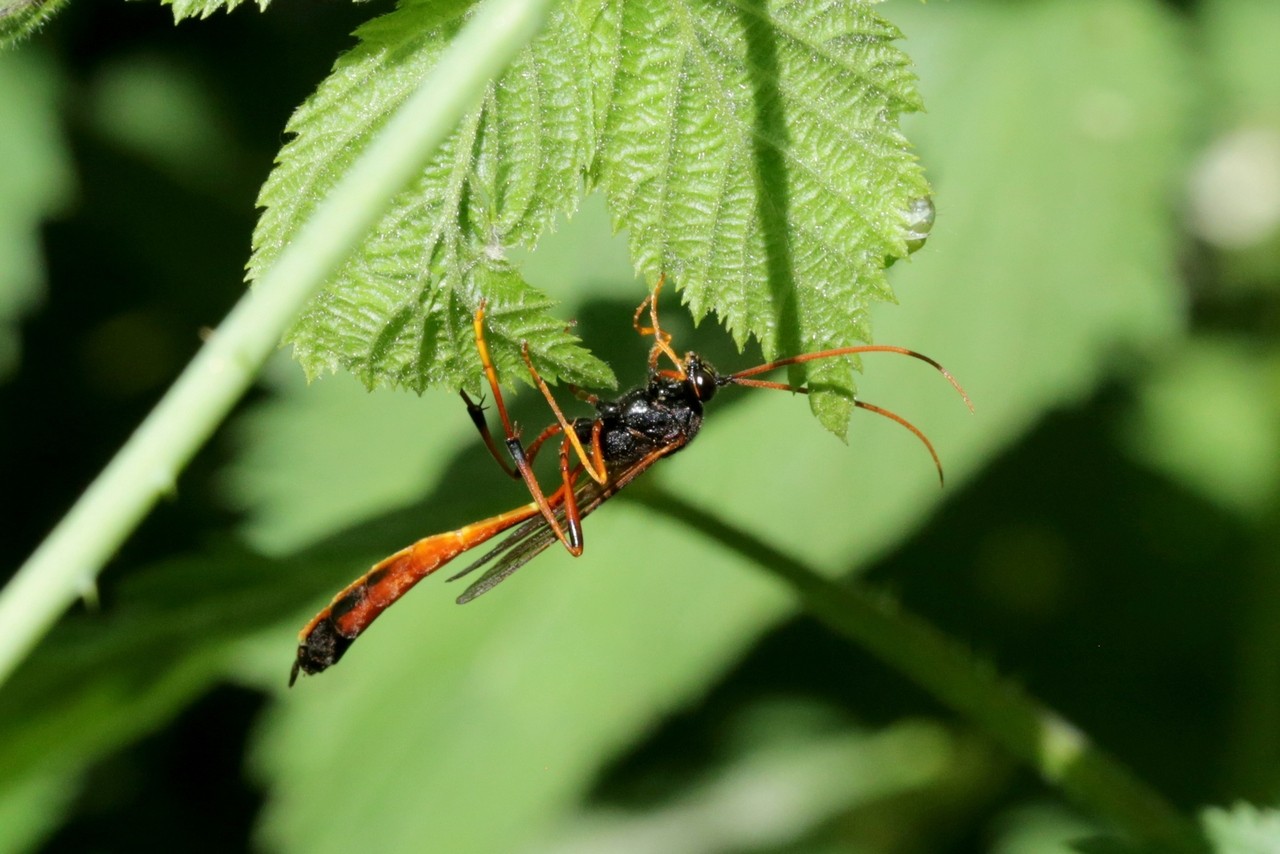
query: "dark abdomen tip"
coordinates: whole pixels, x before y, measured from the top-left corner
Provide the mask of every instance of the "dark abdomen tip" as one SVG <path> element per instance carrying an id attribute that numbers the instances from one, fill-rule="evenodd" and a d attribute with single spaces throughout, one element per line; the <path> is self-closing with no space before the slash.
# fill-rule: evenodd
<path id="1" fill-rule="evenodd" d="M 315 625 L 298 647 L 296 659 L 291 670 L 289 684 L 291 688 L 300 672 L 312 675 L 323 671 L 338 662 L 353 642 L 355 638 L 349 638 L 340 634 L 330 620 L 323 620 Z"/>

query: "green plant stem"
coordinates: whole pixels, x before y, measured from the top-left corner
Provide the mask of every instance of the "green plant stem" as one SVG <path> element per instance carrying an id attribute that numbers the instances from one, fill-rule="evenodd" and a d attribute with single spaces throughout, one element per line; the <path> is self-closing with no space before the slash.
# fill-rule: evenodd
<path id="1" fill-rule="evenodd" d="M 284 329 L 378 221 L 393 196 L 410 182 L 466 112 L 479 102 L 484 90 L 538 31 L 552 0 L 485 0 L 452 42 L 435 69 L 405 101 L 341 182 L 334 188 L 254 288 L 243 297 L 148 417 L 0 594 L 0 684 L 7 677 L 64 610 L 78 598 L 92 592 L 97 573 L 162 494 L 173 492 L 178 474 L 238 400 L 279 341 Z"/>
<path id="2" fill-rule="evenodd" d="M 993 668 L 924 621 L 902 611 L 893 601 L 829 580 L 791 555 L 650 483 L 633 486 L 628 497 L 719 542 L 771 572 L 795 591 L 807 611 L 835 632 L 851 640 L 918 684 L 939 700 L 968 719 L 1071 798 L 1110 821 L 1130 837 L 1167 852 L 1202 852 L 1207 850 L 1193 823 L 1060 715 L 1031 698 L 1017 686 L 998 677 Z"/>

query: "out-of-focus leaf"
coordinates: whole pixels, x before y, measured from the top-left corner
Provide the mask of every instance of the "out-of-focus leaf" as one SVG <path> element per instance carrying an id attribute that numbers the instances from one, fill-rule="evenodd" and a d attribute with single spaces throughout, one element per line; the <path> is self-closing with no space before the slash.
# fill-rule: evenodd
<path id="1" fill-rule="evenodd" d="M 1209 80 L 1214 88 L 1205 102 L 1219 134 L 1207 144 L 1190 178 L 1188 211 L 1190 226 L 1206 241 L 1224 251 L 1224 279 L 1227 284 L 1272 287 L 1280 277 L 1280 54 L 1273 48 L 1280 31 L 1280 5 L 1256 0 L 1208 0 L 1198 12 Z"/>
<path id="2" fill-rule="evenodd" d="M 1100 834 L 1086 836 L 1070 841 L 1066 850 L 1083 854 L 1166 854 L 1165 847 L 1138 843 L 1115 835 Z M 1042 849 L 1031 848 L 1027 851 L 1038 851 Z"/>
<path id="3" fill-rule="evenodd" d="M 189 66 L 152 55 L 129 55 L 115 58 L 97 70 L 88 93 L 88 113 L 98 133 L 150 164 L 171 180 L 215 197 L 226 191 L 227 175 L 247 168 L 240 149 L 211 94 Z"/>
<path id="4" fill-rule="evenodd" d="M 113 589 L 98 613 L 73 616 L 60 624 L 0 692 L 0 791 L 20 791 L 46 778 L 71 779 L 88 764 L 152 730 L 239 665 L 236 657 L 244 639 L 273 628 L 278 655 L 277 676 L 266 684 L 283 688 L 291 660 L 294 619 L 280 625 L 281 615 L 296 612 L 301 623 L 308 599 L 336 585 L 352 567 L 371 561 L 370 544 L 381 535 L 408 539 L 417 521 L 403 514 L 329 538 L 286 561 L 270 561 L 242 548 L 223 547 L 142 568 Z"/>
<path id="5" fill-rule="evenodd" d="M 990 849 L 991 854 L 1072 854 L 1079 851 L 1077 843 L 1098 833 L 1099 827 L 1057 805 L 1045 804 L 1012 809 L 1000 817 L 998 826 L 993 832 L 995 840 Z"/>
<path id="6" fill-rule="evenodd" d="M 1273 809 L 1262 808 L 1246 803 L 1240 803 L 1229 809 L 1215 808 L 1206 809 L 1201 816 L 1201 821 L 1212 844 L 1214 854 L 1270 854 L 1280 849 L 1280 813 Z"/>
<path id="7" fill-rule="evenodd" d="M 1115 354 L 1144 351 L 1179 329 L 1171 220 L 1164 207 L 1185 157 L 1182 46 L 1174 20 L 1147 2 L 1059 2 L 1026 7 L 1000 3 L 894 4 L 921 61 L 923 87 L 938 103 L 918 129 L 938 181 L 939 222 L 928 249 L 894 271 L 909 303 L 876 319 L 895 331 L 884 339 L 926 350 L 955 370 L 977 401 L 978 416 L 969 416 L 941 379 L 909 360 L 869 360 L 862 393 L 913 418 L 933 436 L 954 481 L 1014 438 L 1047 408 L 1077 399 L 1118 367 Z M 574 562 L 554 548 L 493 593 L 462 609 L 447 604 L 454 591 L 431 579 L 381 619 L 336 668 L 297 686 L 261 731 L 257 768 L 274 793 L 264 815 L 263 840 L 281 849 L 313 852 L 364 847 L 430 846 L 454 852 L 508 850 L 544 832 L 584 791 L 598 767 L 667 712 L 689 701 L 761 631 L 789 612 L 788 596 L 695 537 L 620 500 L 588 519 L 586 555 Z M 928 458 L 913 437 L 883 419 L 857 418 L 852 450 L 818 437 L 798 400 L 769 392 L 728 388 L 708 405 L 707 422 L 696 444 L 647 475 L 835 572 L 860 564 L 908 534 L 941 496 Z M 452 474 L 444 483 L 488 514 L 528 500 L 494 473 L 479 481 Z M 423 513 L 423 534 L 469 521 L 456 507 L 434 519 Z M 614 327 L 629 333 L 630 310 L 624 305 Z M 619 372 L 634 382 L 644 374 L 640 363 Z M 699 336 L 685 336 L 676 348 L 699 347 Z"/>
<path id="8" fill-rule="evenodd" d="M 1237 127 L 1219 137 L 1204 152 L 1192 173 L 1189 186 L 1190 224 L 1201 238 L 1220 249 L 1236 252 L 1254 250 L 1251 254 L 1266 259 L 1268 244 L 1280 244 L 1280 120 L 1272 127 Z M 1264 279 L 1275 270 L 1275 265 L 1258 270 Z"/>
<path id="9" fill-rule="evenodd" d="M 1276 34 L 1280 32 L 1280 6 L 1261 0 L 1206 0 L 1197 12 L 1216 95 L 1211 106 L 1230 121 L 1250 124 L 1265 123 L 1280 128 L 1280 56 L 1274 48 Z"/>
<path id="10" fill-rule="evenodd" d="M 1280 367 L 1275 356 L 1229 340 L 1191 340 L 1161 360 L 1157 373 L 1140 389 L 1138 414 L 1126 437 L 1134 454 L 1226 507 L 1249 516 L 1267 512 L 1280 484 Z"/>
<path id="11" fill-rule="evenodd" d="M 280 612 L 302 597 L 297 579 L 270 562 L 242 550 L 228 550 L 220 554 L 169 561 L 138 573 L 116 590 L 100 615 L 75 617 L 60 626 L 0 692 L 0 787 L 33 773 L 68 773 L 150 730 L 212 684 L 225 671 L 230 641 L 278 620 Z"/>
<path id="12" fill-rule="evenodd" d="M 71 172 L 56 110 L 58 84 L 55 69 L 32 52 L 0 53 L 0 141 L 0 382 L 14 370 L 21 355 L 16 323 L 40 298 L 44 276 L 39 230 L 40 222 L 64 204 L 71 191 Z"/>
<path id="13" fill-rule="evenodd" d="M 334 529 L 412 502 L 438 477 L 442 467 L 465 440 L 477 437 L 459 397 L 436 392 L 423 395 L 385 390 L 371 393 L 348 376 L 336 376 L 304 384 L 293 363 L 280 359 L 272 366 L 274 396 L 251 407 L 233 426 L 234 443 L 239 451 L 224 473 L 223 482 L 229 505 L 247 515 L 242 531 L 254 547 L 269 554 L 283 554 L 321 538 Z"/>
<path id="14" fill-rule="evenodd" d="M 946 734 L 935 724 L 901 723 L 874 734 L 855 732 L 823 736 L 798 744 L 759 748 L 672 802 L 634 814 L 615 809 L 603 809 L 576 816 L 554 840 L 531 849 L 542 854 L 590 854 L 607 851 L 611 854 L 692 854 L 785 847 L 821 823 L 841 813 L 936 783 L 947 767 L 950 752 Z"/>
<path id="15" fill-rule="evenodd" d="M 0 786 L 0 854 L 15 854 L 35 849 L 40 840 L 57 826 L 59 815 L 76 792 L 77 786 L 74 776 L 64 773 L 34 771 L 24 778 L 9 781 L 9 785 Z"/>

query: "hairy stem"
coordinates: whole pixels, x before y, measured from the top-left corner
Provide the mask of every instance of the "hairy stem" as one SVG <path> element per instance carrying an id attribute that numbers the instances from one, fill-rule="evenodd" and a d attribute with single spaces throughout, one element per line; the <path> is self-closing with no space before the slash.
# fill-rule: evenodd
<path id="1" fill-rule="evenodd" d="M 1156 850 L 1172 852 L 1203 852 L 1206 848 L 1192 822 L 1064 718 L 1027 695 L 1020 687 L 999 677 L 992 667 L 926 622 L 903 611 L 894 602 L 849 585 L 835 583 L 773 545 L 648 482 L 633 489 L 628 497 L 692 528 L 758 564 L 793 589 L 808 612 L 832 630 L 859 645 L 964 716 L 1069 797 L 1108 820 L 1133 839 L 1150 843 Z"/>
<path id="2" fill-rule="evenodd" d="M 91 592 L 99 570 L 161 496 L 174 490 L 178 474 L 239 399 L 279 341 L 283 330 L 378 221 L 393 195 L 408 184 L 469 108 L 480 101 L 486 87 L 538 31 L 552 0 L 484 0 L 441 58 L 439 64 L 409 97 L 251 291 L 242 298 L 148 417 L 0 594 L 0 680 L 1 684 L 64 610 L 78 598 Z"/>

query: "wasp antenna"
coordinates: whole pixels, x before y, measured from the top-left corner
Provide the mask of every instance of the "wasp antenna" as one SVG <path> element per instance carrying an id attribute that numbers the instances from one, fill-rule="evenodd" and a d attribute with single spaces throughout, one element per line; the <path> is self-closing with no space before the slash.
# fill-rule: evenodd
<path id="1" fill-rule="evenodd" d="M 859 400 L 854 400 L 855 406 L 890 419 L 912 432 L 925 446 L 932 458 L 939 476 L 940 486 L 945 486 L 945 481 L 942 464 L 938 455 L 931 442 L 923 432 L 905 418 L 887 409 Z"/>
<path id="2" fill-rule="evenodd" d="M 735 376 L 720 377 L 717 385 L 732 385 L 788 391 L 804 394 L 809 394 L 810 388 L 803 386 L 796 386 L 788 384 L 763 380 L 739 379 Z"/>
<path id="3" fill-rule="evenodd" d="M 762 386 L 759 382 L 742 382 L 746 378 L 778 368 L 828 358 L 866 353 L 884 352 L 908 356 L 926 363 L 939 372 L 961 396 L 970 411 L 974 411 L 973 403 L 954 375 L 938 362 L 930 357 L 908 348 L 888 345 L 861 345 L 821 351 L 785 358 L 734 373 L 721 378 L 722 384 L 732 384 Z M 787 388 L 797 391 L 802 389 L 776 384 L 762 387 Z"/>

